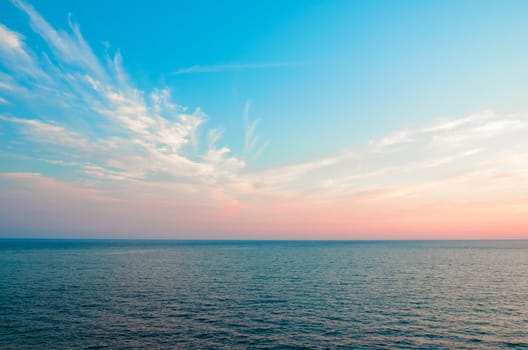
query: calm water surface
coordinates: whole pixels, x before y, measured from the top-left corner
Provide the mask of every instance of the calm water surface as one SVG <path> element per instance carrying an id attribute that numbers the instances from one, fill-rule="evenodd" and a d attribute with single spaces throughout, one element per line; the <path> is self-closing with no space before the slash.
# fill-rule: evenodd
<path id="1" fill-rule="evenodd" d="M 225 348 L 408 348 L 465 349 L 528 348 L 528 241 L 436 242 L 228 242 L 65 240 L 0 240 L 0 349 L 42 349 Z"/>

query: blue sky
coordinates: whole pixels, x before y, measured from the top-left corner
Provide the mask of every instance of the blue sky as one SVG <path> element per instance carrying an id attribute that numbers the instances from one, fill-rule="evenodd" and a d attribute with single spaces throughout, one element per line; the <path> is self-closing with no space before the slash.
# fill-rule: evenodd
<path id="1" fill-rule="evenodd" d="M 20 229 L 23 213 L 12 203 L 57 203 L 57 208 L 83 197 L 82 208 L 95 198 L 124 201 L 125 188 L 147 196 L 165 191 L 186 198 L 195 213 L 221 207 L 234 216 L 223 232 L 253 225 L 271 214 L 266 206 L 279 198 L 295 198 L 296 203 L 307 201 L 324 212 L 335 212 L 340 200 L 366 193 L 397 193 L 406 196 L 441 180 L 446 187 L 453 175 L 470 179 L 480 169 L 508 164 L 514 176 L 525 177 L 511 153 L 523 154 L 525 143 L 519 133 L 526 126 L 523 114 L 527 110 L 528 72 L 528 2 L 522 1 L 132 1 L 126 2 L 53 0 L 31 4 L 14 0 L 0 2 L 0 174 L 7 174 L 0 186 L 15 191 L 0 201 L 1 214 L 12 219 L 11 229 Z M 508 197 L 516 191 L 506 186 L 500 193 L 523 213 L 522 200 Z M 16 190 L 32 192 L 33 185 L 45 190 L 38 199 L 17 195 Z M 66 194 L 62 201 L 45 192 L 55 187 Z M 182 219 L 186 226 L 202 233 L 204 229 Z M 51 230 L 49 215 L 36 208 Z M 424 196 L 434 203 L 438 189 Z M 329 193 L 340 198 L 327 207 Z M 475 207 L 493 197 L 477 197 Z M 379 210 L 389 204 L 369 208 L 369 216 Z M 299 207 L 283 209 L 302 216 Z M 117 206 L 111 208 L 122 213 L 133 209 Z M 424 171 L 408 175 L 419 163 Z M 459 203 L 456 193 L 446 202 Z M 371 174 L 383 176 L 362 183 Z M 495 164 L 485 162 L 497 156 Z"/>
<path id="2" fill-rule="evenodd" d="M 522 1 L 404 1 L 400 2 L 384 1 L 361 2 L 351 1 L 260 1 L 248 3 L 243 1 L 149 2 L 134 1 L 127 3 L 100 1 L 48 1 L 45 5 L 35 4 L 37 10 L 53 25 L 59 28 L 67 28 L 68 12 L 81 27 L 83 35 L 100 57 L 108 44 L 110 53 L 121 49 L 126 69 L 134 82 L 146 89 L 163 86 L 169 87 L 176 102 L 191 108 L 200 107 L 209 117 L 208 125 L 225 128 L 224 139 L 235 151 L 241 151 L 243 144 L 243 110 L 247 100 L 252 100 L 250 116 L 260 119 L 258 129 L 259 137 L 270 144 L 252 166 L 266 166 L 306 160 L 331 154 L 382 135 L 393 128 L 416 124 L 439 117 L 458 116 L 480 109 L 513 110 L 526 107 L 528 45 L 524 35 L 528 30 L 526 15 L 528 4 Z M 44 46 L 28 29 L 28 18 L 8 1 L 1 3 L 1 23 L 27 34 L 27 43 Z M 232 69 L 220 69 L 210 73 L 172 74 L 179 70 L 194 66 L 219 67 L 232 65 Z"/>

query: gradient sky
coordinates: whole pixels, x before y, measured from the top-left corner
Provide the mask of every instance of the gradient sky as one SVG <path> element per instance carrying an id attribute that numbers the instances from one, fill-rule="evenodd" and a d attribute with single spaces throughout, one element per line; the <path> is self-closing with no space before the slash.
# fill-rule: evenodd
<path id="1" fill-rule="evenodd" d="M 522 1 L 132 1 L 126 2 L 54 0 L 37 3 L 16 0 L 0 2 L 0 237 L 115 237 L 268 239 L 411 239 L 528 238 L 528 2 Z"/>

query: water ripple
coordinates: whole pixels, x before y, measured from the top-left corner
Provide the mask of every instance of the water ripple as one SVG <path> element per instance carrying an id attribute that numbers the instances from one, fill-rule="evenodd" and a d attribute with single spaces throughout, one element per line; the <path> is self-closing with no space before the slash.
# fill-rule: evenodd
<path id="1" fill-rule="evenodd" d="M 303 349 L 307 348 L 408 349 L 428 348 L 469 349 L 528 348 L 528 242 L 218 242 L 136 241 L 38 241 L 0 240 L 0 349 L 136 349 L 257 348 Z"/>

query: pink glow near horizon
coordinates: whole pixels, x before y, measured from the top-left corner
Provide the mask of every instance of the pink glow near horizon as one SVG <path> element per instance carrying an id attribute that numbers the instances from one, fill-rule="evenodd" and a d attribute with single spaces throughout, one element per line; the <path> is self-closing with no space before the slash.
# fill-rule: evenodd
<path id="1" fill-rule="evenodd" d="M 252 199 L 243 203 L 227 198 L 217 198 L 201 201 L 189 198 L 186 202 L 181 197 L 163 201 L 153 193 L 132 194 L 134 187 L 121 199 L 106 191 L 84 188 L 33 174 L 12 174 L 3 176 L 2 182 L 9 186 L 2 194 L 3 208 L 9 213 L 6 225 L 27 227 L 29 232 L 45 228 L 53 236 L 74 232 L 81 236 L 185 238 L 289 239 L 526 239 L 527 211 L 522 196 L 514 196 L 483 200 L 457 201 L 431 201 L 424 198 L 401 200 L 360 196 L 356 198 L 324 199 L 302 196 L 283 198 Z M 6 199 L 11 205 L 5 205 Z"/>

